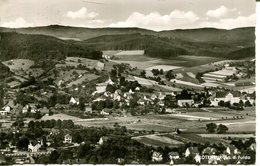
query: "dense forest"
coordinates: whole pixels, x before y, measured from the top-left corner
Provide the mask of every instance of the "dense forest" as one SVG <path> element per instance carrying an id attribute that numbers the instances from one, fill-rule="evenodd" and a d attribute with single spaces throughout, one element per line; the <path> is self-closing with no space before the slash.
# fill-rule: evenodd
<path id="1" fill-rule="evenodd" d="M 47 36 L 41 35 L 30 35 L 20 34 L 13 32 L 7 33 L 0 33 L 0 61 L 11 60 L 9 59 L 19 58 L 35 60 L 45 60 L 49 59 L 54 60 L 54 59 L 58 60 L 65 59 L 66 56 L 75 56 L 93 59 L 100 59 L 102 55 L 102 52 L 91 49 L 87 47 L 74 42 L 66 41 L 61 40 L 54 37 Z"/>

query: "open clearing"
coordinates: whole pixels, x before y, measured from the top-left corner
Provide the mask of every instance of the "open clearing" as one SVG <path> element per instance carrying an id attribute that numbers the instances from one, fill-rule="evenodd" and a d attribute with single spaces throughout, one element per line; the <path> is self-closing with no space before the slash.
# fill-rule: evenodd
<path id="1" fill-rule="evenodd" d="M 158 66 L 154 66 L 152 67 L 146 68 L 146 70 L 150 70 L 155 69 L 161 70 L 162 68 L 163 71 L 167 71 L 177 69 L 182 67 L 177 66 L 165 65 L 156 65 Z"/>
<path id="2" fill-rule="evenodd" d="M 253 137 L 254 139 L 255 135 L 253 134 L 197 134 L 201 136 L 201 137 L 210 138 L 229 138 L 227 137 L 234 138 L 249 138 Z"/>
<path id="3" fill-rule="evenodd" d="M 93 69 L 91 68 L 96 68 L 98 70 L 103 70 L 104 68 L 104 63 L 101 62 L 97 60 L 88 59 L 88 58 L 71 57 L 67 57 L 65 60 L 65 64 L 57 64 L 56 66 L 57 68 L 62 67 L 71 66 L 76 67 L 81 64 L 82 65 L 87 67 L 88 68 Z"/>
<path id="4" fill-rule="evenodd" d="M 144 144 L 155 147 L 163 147 L 165 146 L 170 147 L 178 145 L 182 145 L 184 143 L 179 141 L 178 141 L 174 139 L 169 138 L 169 137 L 157 135 L 147 135 L 143 136 L 133 137 L 131 138 L 134 139 Z"/>
<path id="5" fill-rule="evenodd" d="M 22 70 L 26 71 L 27 70 L 32 66 L 34 65 L 34 61 L 26 59 L 14 59 L 12 60 L 7 61 L 1 63 L 3 63 L 3 64 L 10 68 L 11 71 Z"/>
<path id="6" fill-rule="evenodd" d="M 97 127 L 102 127 L 104 126 L 113 128 L 113 124 L 117 123 L 120 125 L 125 126 L 129 129 L 135 130 L 158 131 L 165 131 L 169 132 L 174 131 L 176 127 L 185 131 L 198 132 L 206 132 L 205 128 L 206 124 L 211 123 L 217 123 L 215 124 L 223 123 L 221 124 L 228 123 L 236 123 L 228 126 L 229 129 L 228 132 L 255 132 L 255 123 L 242 123 L 240 122 L 255 121 L 255 117 L 251 115 L 246 116 L 246 112 L 240 111 L 235 111 L 229 110 L 231 111 L 207 112 L 193 112 L 182 114 L 180 115 L 189 115 L 185 117 L 174 116 L 178 114 L 151 115 L 141 116 L 114 117 L 109 117 L 108 120 L 100 120 L 89 122 L 80 122 L 81 125 L 88 127 L 92 126 Z M 233 116 L 241 116 L 242 115 L 246 118 L 242 119 L 237 119 L 211 120 L 207 120 L 211 118 L 217 119 L 221 119 L 221 117 L 229 117 L 233 118 Z M 199 118 L 203 118 L 206 120 L 202 121 L 197 120 Z M 194 118 L 194 120 L 190 120 L 190 118 Z"/>

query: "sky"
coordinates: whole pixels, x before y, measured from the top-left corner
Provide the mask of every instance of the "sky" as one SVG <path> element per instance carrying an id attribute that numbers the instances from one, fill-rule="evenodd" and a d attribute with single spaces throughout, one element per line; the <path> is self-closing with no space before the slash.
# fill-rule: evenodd
<path id="1" fill-rule="evenodd" d="M 102 27 L 138 27 L 157 31 L 177 29 L 186 29 L 208 27 L 212 27 L 224 29 L 231 29 L 240 27 L 255 26 L 256 22 L 255 0 L 0 0 L 0 26 L 3 27 L 17 28 L 24 27 L 45 26 L 55 24 L 71 26 L 97 28 Z"/>

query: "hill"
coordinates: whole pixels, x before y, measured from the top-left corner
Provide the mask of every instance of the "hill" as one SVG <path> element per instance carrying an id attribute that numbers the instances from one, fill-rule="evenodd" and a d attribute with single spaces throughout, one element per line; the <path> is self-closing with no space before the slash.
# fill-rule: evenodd
<path id="1" fill-rule="evenodd" d="M 255 40 L 255 27 L 250 27 L 240 28 L 228 30 L 222 29 L 209 28 L 191 29 L 182 29 L 163 31 L 158 32 L 150 30 L 138 28 L 91 28 L 75 27 L 56 25 L 52 25 L 48 26 L 39 27 L 21 28 L 14 29 L 4 28 L 0 28 L 0 31 L 5 32 L 15 32 L 29 34 L 40 34 L 57 37 L 58 38 L 63 37 L 61 38 L 86 40 L 88 39 L 106 35 L 117 35 L 132 34 L 137 33 L 145 35 L 151 35 L 160 37 L 164 37 L 186 41 L 201 42 L 215 42 L 226 43 L 230 42 L 235 43 L 248 43 L 252 44 Z"/>
<path id="2" fill-rule="evenodd" d="M 255 55 L 255 47 L 249 47 L 245 48 L 242 48 L 238 50 L 230 52 L 228 55 L 229 58 L 234 59 L 239 59 L 247 57 L 254 57 Z"/>
<path id="3" fill-rule="evenodd" d="M 243 51 L 238 51 L 242 48 L 250 48 L 255 46 L 255 28 L 253 27 L 240 28 L 229 30 L 210 28 L 193 29 L 173 30 L 156 32 L 151 30 L 136 28 L 88 28 L 74 27 L 55 25 L 50 25 L 52 26 L 25 28 L 12 29 L 6 28 L 0 28 L 0 31 L 6 32 L 14 31 L 19 33 L 32 34 L 40 34 L 52 36 L 62 39 L 67 39 L 65 41 L 76 45 L 81 48 L 89 47 L 93 49 L 107 50 L 112 49 L 116 50 L 121 49 L 128 50 L 141 49 L 145 49 L 147 55 L 168 58 L 171 56 L 181 55 L 186 54 L 200 56 L 206 56 L 223 57 L 228 59 L 245 58 L 249 56 L 254 56 L 254 54 L 247 54 Z"/>
<path id="4" fill-rule="evenodd" d="M 87 46 L 95 49 L 108 50 L 136 50 L 141 49 L 145 50 L 145 54 L 150 56 L 170 59 L 172 57 L 180 55 L 190 55 L 225 58 L 228 59 L 238 59 L 255 56 L 253 53 L 247 54 L 243 51 L 239 51 L 241 48 L 241 43 L 238 43 L 244 41 L 236 41 L 228 43 L 220 42 L 216 42 L 198 41 L 173 38 L 165 37 L 161 37 L 150 35 L 144 35 L 137 33 L 139 34 L 115 35 L 109 35 L 101 36 L 83 41 L 82 43 L 86 44 Z M 245 42 L 250 48 L 254 43 Z M 234 55 L 236 51 L 238 52 Z"/>
<path id="5" fill-rule="evenodd" d="M 5 32 L 15 32 L 27 34 L 39 34 L 57 37 L 58 38 L 77 39 L 81 40 L 85 40 L 96 37 L 105 35 L 126 34 L 140 33 L 145 34 L 152 34 L 156 33 L 154 31 L 138 28 L 87 28 L 75 27 L 65 26 L 55 25 L 51 25 L 49 26 L 38 27 L 20 28 L 14 29 L 4 28 L 0 28 L 0 31 Z"/>
<path id="6" fill-rule="evenodd" d="M 68 56 L 75 56 L 94 59 L 98 59 L 101 58 L 102 52 L 91 49 L 76 42 L 64 41 L 51 36 L 37 35 L 20 34 L 13 32 L 8 32 L 4 33 L 0 33 L 0 61 L 10 60 L 15 58 L 26 59 L 37 60 L 35 61 L 42 60 L 59 60 L 64 59 Z"/>

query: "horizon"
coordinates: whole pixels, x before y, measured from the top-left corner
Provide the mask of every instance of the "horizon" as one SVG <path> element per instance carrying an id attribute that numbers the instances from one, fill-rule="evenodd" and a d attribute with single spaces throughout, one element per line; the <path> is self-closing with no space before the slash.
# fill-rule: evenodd
<path id="1" fill-rule="evenodd" d="M 254 28 L 257 26 L 253 26 L 237 27 L 229 29 L 220 28 L 212 27 L 207 27 L 191 28 L 175 29 L 162 30 L 158 31 L 146 28 L 138 27 L 89 27 L 73 26 L 69 25 L 53 24 L 49 24 L 51 25 L 38 26 L 24 27 L 12 28 L 0 26 L 0 28 L 13 29 L 22 29 L 39 28 L 44 28 L 54 26 L 64 27 L 71 28 L 75 28 L 92 29 L 139 29 L 151 31 L 158 32 L 166 31 L 183 30 L 191 30 L 208 29 L 225 30 L 231 30 L 247 28 Z"/>
<path id="2" fill-rule="evenodd" d="M 136 0 L 111 0 L 107 1 L 103 0 L 94 0 L 90 1 L 78 0 L 58 0 L 54 1 L 48 0 L 40 0 L 36 2 L 33 0 L 20 1 L 12 0 L 2 0 L 0 3 L 0 27 L 13 28 L 35 27 L 53 25 L 57 24 L 59 25 L 77 27 L 100 28 L 106 27 L 113 28 L 138 27 L 143 29 L 147 29 L 155 31 L 182 29 L 216 28 L 219 29 L 233 29 L 243 27 L 256 26 L 256 4 L 255 0 L 222 0 L 210 2 L 207 0 L 197 0 L 195 5 L 194 1 L 186 0 L 181 1 L 177 0 L 144 0 L 140 1 Z M 196 5 L 200 4 L 204 5 Z"/>

